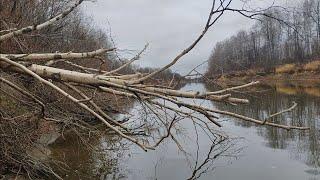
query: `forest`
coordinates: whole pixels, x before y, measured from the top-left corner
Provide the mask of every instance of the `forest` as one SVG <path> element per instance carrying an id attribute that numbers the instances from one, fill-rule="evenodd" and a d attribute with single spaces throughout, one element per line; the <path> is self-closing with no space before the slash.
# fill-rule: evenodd
<path id="1" fill-rule="evenodd" d="M 246 30 L 242 30 L 233 36 L 216 44 L 209 58 L 209 65 L 207 75 L 211 76 L 224 74 L 251 69 L 263 69 L 264 72 L 274 72 L 276 66 L 286 64 L 294 63 L 299 64 L 306 63 L 311 61 L 318 60 L 320 49 L 320 1 L 316 0 L 306 0 L 302 1 L 290 1 L 290 5 L 294 7 L 283 7 L 266 11 L 268 15 L 261 18 L 250 28 Z"/>

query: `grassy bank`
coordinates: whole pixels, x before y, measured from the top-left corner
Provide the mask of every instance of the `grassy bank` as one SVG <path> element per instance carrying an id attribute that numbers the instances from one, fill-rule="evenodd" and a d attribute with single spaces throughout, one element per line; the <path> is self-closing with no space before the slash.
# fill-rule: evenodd
<path id="1" fill-rule="evenodd" d="M 301 81 L 316 82 L 314 83 L 320 82 L 320 60 L 315 60 L 317 61 L 312 61 L 307 63 L 299 64 L 286 64 L 277 66 L 271 69 L 260 68 L 245 70 L 247 71 L 239 71 L 221 75 L 213 77 L 214 79 L 220 82 L 236 84 L 241 82 L 245 82 L 258 80 L 266 83 L 274 81 Z"/>

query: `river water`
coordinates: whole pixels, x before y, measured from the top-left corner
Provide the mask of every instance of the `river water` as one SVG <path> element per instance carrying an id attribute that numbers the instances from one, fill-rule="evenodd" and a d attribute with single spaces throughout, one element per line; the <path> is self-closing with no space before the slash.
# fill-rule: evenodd
<path id="1" fill-rule="evenodd" d="M 270 85 L 264 85 L 249 92 L 235 93 L 240 97 L 247 97 L 251 104 L 234 106 L 206 101 L 196 101 L 195 103 L 211 108 L 215 108 L 232 111 L 252 117 L 262 119 L 273 113 L 291 106 L 293 101 L 299 104 L 294 111 L 275 117 L 272 121 L 284 124 L 292 124 L 300 126 L 307 126 L 311 128 L 309 132 L 289 131 L 267 127 L 263 127 L 221 115 L 219 120 L 224 127 L 215 129 L 216 132 L 228 135 L 229 139 L 219 143 L 211 141 L 210 137 L 190 120 L 186 119 L 180 122 L 178 127 L 174 132 L 176 139 L 168 138 L 154 151 L 144 152 L 136 146 L 114 136 L 103 137 L 95 142 L 96 146 L 107 148 L 115 144 L 124 148 L 108 150 L 104 153 L 98 153 L 82 151 L 77 142 L 71 138 L 57 143 L 51 147 L 53 159 L 66 162 L 72 170 L 65 174 L 64 179 L 122 179 L 139 180 L 148 179 L 167 180 L 195 178 L 201 179 L 246 180 L 278 180 L 288 179 L 293 180 L 311 180 L 320 179 L 320 146 L 319 142 L 320 132 L 320 85 L 309 85 L 299 83 L 281 83 Z M 182 89 L 199 91 L 212 90 L 216 87 L 199 83 L 186 84 Z M 133 119 L 143 116 L 137 102 L 129 112 L 134 115 Z"/>

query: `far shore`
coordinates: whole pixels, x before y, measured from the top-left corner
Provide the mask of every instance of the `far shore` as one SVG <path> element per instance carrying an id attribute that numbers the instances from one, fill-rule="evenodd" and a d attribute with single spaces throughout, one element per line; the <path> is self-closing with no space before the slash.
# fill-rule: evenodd
<path id="1" fill-rule="evenodd" d="M 251 69 L 243 71 L 239 71 L 228 73 L 221 75 L 215 75 L 213 79 L 217 82 L 225 84 L 234 85 L 238 85 L 243 83 L 255 81 L 259 81 L 264 84 L 272 84 L 282 82 L 294 82 L 299 83 L 306 85 L 320 85 L 320 61 L 313 61 L 303 64 L 289 64 L 281 65 L 276 67 L 271 71 L 265 71 L 263 68 Z"/>

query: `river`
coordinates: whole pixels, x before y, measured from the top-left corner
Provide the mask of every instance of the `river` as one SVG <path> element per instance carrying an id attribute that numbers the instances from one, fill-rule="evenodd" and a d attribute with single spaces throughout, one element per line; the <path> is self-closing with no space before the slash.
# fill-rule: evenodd
<path id="1" fill-rule="evenodd" d="M 217 179 L 230 180 L 236 179 L 241 180 L 278 180 L 288 179 L 293 180 L 311 180 L 320 179 L 320 147 L 319 143 L 320 131 L 319 121 L 320 117 L 320 86 L 309 86 L 299 83 L 279 83 L 272 85 L 264 85 L 249 92 L 236 93 L 237 96 L 246 97 L 250 100 L 250 104 L 234 106 L 206 101 L 200 101 L 194 102 L 212 108 L 217 108 L 232 111 L 256 118 L 263 119 L 273 113 L 291 106 L 293 101 L 299 104 L 297 108 L 293 111 L 271 119 L 278 123 L 288 123 L 301 126 L 307 126 L 311 128 L 310 132 L 290 131 L 260 126 L 221 115 L 220 121 L 224 127 L 213 129 L 218 133 L 228 135 L 229 139 L 220 143 L 214 143 L 200 127 L 195 127 L 193 121 L 187 119 L 179 122 L 179 126 L 174 132 L 177 140 L 167 139 L 154 151 L 144 152 L 136 146 L 114 136 L 104 137 L 96 141 L 95 145 L 107 149 L 106 153 L 97 153 L 81 150 L 76 140 L 71 138 L 57 143 L 51 147 L 53 159 L 66 162 L 73 171 L 65 174 L 65 179 L 122 179 L 139 180 L 148 179 L 167 180 L 195 178 L 207 180 Z M 215 87 L 199 83 L 191 83 L 184 86 L 182 90 L 189 90 L 202 91 L 215 89 Z M 143 116 L 138 104 L 128 111 L 134 115 L 133 119 Z M 123 148 L 108 149 L 115 144 Z"/>

